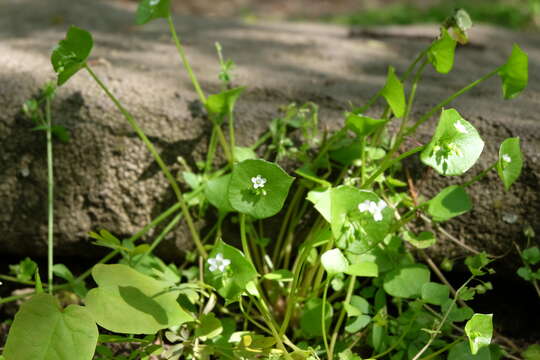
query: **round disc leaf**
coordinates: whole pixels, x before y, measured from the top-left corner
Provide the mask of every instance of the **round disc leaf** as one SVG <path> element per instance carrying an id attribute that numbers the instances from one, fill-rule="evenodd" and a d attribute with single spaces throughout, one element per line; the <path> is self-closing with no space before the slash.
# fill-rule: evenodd
<path id="1" fill-rule="evenodd" d="M 498 174 L 502 181 L 506 190 L 508 190 L 513 183 L 518 179 L 521 173 L 523 164 L 523 157 L 520 148 L 520 139 L 516 137 L 504 140 L 499 149 L 499 159 L 497 165 Z"/>
<path id="2" fill-rule="evenodd" d="M 336 248 L 327 251 L 321 255 L 321 263 L 324 269 L 331 275 L 343 273 L 347 271 L 349 265 L 348 261 L 343 254 L 338 248 Z"/>
<path id="3" fill-rule="evenodd" d="M 230 301 L 235 301 L 245 291 L 248 284 L 257 277 L 257 273 L 251 262 L 246 259 L 243 253 L 234 247 L 230 246 L 219 240 L 210 254 L 205 266 L 205 282 L 215 288 L 221 296 Z M 221 267 L 217 266 L 213 268 L 212 264 L 218 265 L 222 265 Z M 217 259 L 218 263 L 215 262 Z"/>
<path id="4" fill-rule="evenodd" d="M 421 161 L 425 164 L 435 169 L 439 174 L 446 175 L 461 175 L 471 168 L 476 162 L 483 150 L 484 144 L 476 129 L 468 122 L 454 109 L 448 109 L 442 111 L 438 125 L 434 135 L 431 141 L 421 153 Z"/>
<path id="5" fill-rule="evenodd" d="M 83 68 L 93 46 L 93 42 L 92 35 L 87 31 L 72 25 L 68 30 L 65 39 L 59 41 L 58 45 L 56 46 L 51 55 L 51 63 L 58 76 L 57 83 L 60 87 L 63 84 L 72 76 L 82 68 Z"/>
<path id="6" fill-rule="evenodd" d="M 422 288 L 430 279 L 430 271 L 424 266 L 418 263 L 417 265 L 407 266 L 391 271 L 385 275 L 383 287 L 388 294 L 395 297 L 410 298 L 420 297 L 422 294 Z"/>
<path id="7" fill-rule="evenodd" d="M 86 303 L 96 322 L 101 326 L 113 332 L 133 334 L 153 334 L 162 329 L 181 324 L 193 320 L 192 316 L 180 307 L 177 300 L 180 291 L 169 291 L 169 283 L 156 280 L 141 273 L 126 265 L 120 264 L 109 265 L 99 264 L 92 269 L 92 275 L 99 287 L 89 291 L 86 299 Z"/>
<path id="8" fill-rule="evenodd" d="M 528 55 L 516 44 L 514 44 L 512 52 L 506 64 L 501 67 L 498 73 L 502 81 L 502 85 L 503 95 L 505 99 L 510 99 L 515 97 L 527 86 L 528 80 Z"/>
<path id="9" fill-rule="evenodd" d="M 76 305 L 69 305 L 64 311 L 60 308 L 56 298 L 48 294 L 43 293 L 34 296 L 28 301 L 23 304 L 17 313 L 11 327 L 3 355 L 9 360 L 26 359 L 84 360 L 92 360 L 98 338 L 98 330 L 94 320 L 86 308 Z"/>
<path id="10" fill-rule="evenodd" d="M 144 0 L 139 3 L 136 14 L 136 22 L 139 26 L 147 23 L 155 19 L 162 18 L 167 18 L 170 13 L 170 0 Z"/>
<path id="11" fill-rule="evenodd" d="M 230 204 L 235 210 L 259 219 L 269 217 L 274 215 L 281 210 L 288 194 L 288 192 L 294 178 L 290 176 L 277 165 L 263 160 L 245 160 L 235 166 L 229 183 L 228 196 Z"/>
<path id="12" fill-rule="evenodd" d="M 472 209 L 472 203 L 468 195 L 463 187 L 455 185 L 443 189 L 442 191 L 429 201 L 427 212 L 432 216 L 433 220 L 438 221 L 445 221 L 457 216 L 464 214 Z"/>

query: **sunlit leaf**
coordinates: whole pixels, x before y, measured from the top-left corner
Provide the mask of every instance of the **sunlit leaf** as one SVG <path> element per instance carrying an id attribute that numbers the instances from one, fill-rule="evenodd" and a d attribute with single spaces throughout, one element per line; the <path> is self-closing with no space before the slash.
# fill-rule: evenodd
<path id="1" fill-rule="evenodd" d="M 511 55 L 505 64 L 500 68 L 498 73 L 502 81 L 502 85 L 503 95 L 505 99 L 511 99 L 517 96 L 527 86 L 528 80 L 528 55 L 516 44 L 514 44 Z"/>
<path id="2" fill-rule="evenodd" d="M 523 156 L 520 149 L 520 139 L 517 137 L 504 140 L 499 149 L 499 159 L 497 165 L 497 169 L 499 176 L 503 182 L 505 189 L 508 190 L 513 183 L 518 179 L 521 173 L 523 165 Z"/>
<path id="3" fill-rule="evenodd" d="M 93 44 L 92 35 L 87 31 L 77 27 L 71 26 L 66 34 L 66 38 L 60 41 L 51 54 L 51 61 L 54 71 L 58 74 L 57 84 L 60 86 L 64 84 L 68 79 L 85 66 L 87 58 L 90 54 Z"/>

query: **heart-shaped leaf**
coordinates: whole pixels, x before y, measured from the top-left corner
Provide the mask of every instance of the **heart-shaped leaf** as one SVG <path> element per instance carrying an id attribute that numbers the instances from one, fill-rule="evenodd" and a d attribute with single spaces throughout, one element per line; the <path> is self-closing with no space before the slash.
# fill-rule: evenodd
<path id="1" fill-rule="evenodd" d="M 388 294 L 392 296 L 404 298 L 411 298 L 420 297 L 422 294 L 422 288 L 430 279 L 430 271 L 423 265 L 417 264 L 415 265 L 405 266 L 389 272 L 385 275 L 383 287 Z"/>
<path id="2" fill-rule="evenodd" d="M 219 240 L 210 254 L 205 267 L 205 282 L 215 288 L 221 296 L 230 301 L 235 301 L 246 289 L 249 283 L 255 279 L 258 275 L 251 262 L 247 260 L 242 252 L 235 248 Z"/>
<path id="3" fill-rule="evenodd" d="M 170 290 L 167 282 L 158 281 L 139 272 L 126 265 L 120 264 L 109 265 L 99 264 L 92 269 L 92 275 L 99 287 L 91 290 L 86 299 L 86 303 L 96 322 L 101 326 L 113 332 L 133 334 L 153 334 L 162 329 L 192 321 L 193 317 L 178 304 L 177 299 L 179 294 L 178 290 Z"/>
<path id="4" fill-rule="evenodd" d="M 442 222 L 463 214 L 471 210 L 472 208 L 472 203 L 468 195 L 463 187 L 455 185 L 443 189 L 442 191 L 429 201 L 427 212 L 432 216 L 433 220 Z"/>
<path id="5" fill-rule="evenodd" d="M 28 301 L 23 304 L 17 313 L 11 327 L 3 354 L 9 360 L 38 359 L 71 360 L 92 360 L 98 338 L 98 330 L 94 320 L 86 308 L 76 305 L 69 305 L 64 311 L 60 308 L 56 298 L 51 295 L 43 293 L 34 296 Z"/>
<path id="6" fill-rule="evenodd" d="M 483 150 L 484 144 L 477 131 L 469 122 L 462 118 L 460 114 L 454 109 L 448 109 L 442 111 L 438 125 L 434 135 L 431 141 L 421 153 L 421 161 L 425 164 L 435 169 L 439 174 L 446 175 L 461 175 L 471 168 L 476 162 Z"/>
<path id="7" fill-rule="evenodd" d="M 349 129 L 356 133 L 357 136 L 361 138 L 369 135 L 386 124 L 387 120 L 368 117 L 360 114 L 348 113 L 346 119 L 346 124 Z"/>
<path id="8" fill-rule="evenodd" d="M 505 64 L 500 68 L 498 73 L 502 81 L 502 85 L 503 95 L 505 99 L 511 99 L 515 97 L 527 86 L 528 80 L 528 55 L 516 44 L 514 44 L 511 55 Z"/>
<path id="9" fill-rule="evenodd" d="M 93 39 L 91 34 L 87 31 L 77 27 L 71 26 L 66 34 L 66 38 L 60 41 L 51 54 L 51 62 L 54 70 L 58 76 L 57 82 L 58 86 L 63 85 L 68 79 L 85 66 L 88 57 L 93 46 Z"/>
<path id="10" fill-rule="evenodd" d="M 405 95 L 403 85 L 395 73 L 395 69 L 390 66 L 388 72 L 386 83 L 384 87 L 381 91 L 381 95 L 385 98 L 387 102 L 395 116 L 399 118 L 403 116 L 405 112 Z"/>
<path id="11" fill-rule="evenodd" d="M 238 211 L 258 219 L 270 217 L 274 215 L 281 210 L 288 194 L 289 189 L 294 179 L 281 169 L 277 164 L 268 162 L 264 160 L 245 160 L 235 166 L 229 183 L 228 196 L 231 206 Z"/>
<path id="12" fill-rule="evenodd" d="M 142 25 L 147 23 L 155 19 L 162 18 L 167 18 L 170 13 L 170 0 L 144 0 L 139 3 L 136 14 L 136 24 Z"/>
<path id="13" fill-rule="evenodd" d="M 206 104 L 206 108 L 210 114 L 220 116 L 226 115 L 235 108 L 234 106 L 238 98 L 243 92 L 245 89 L 245 87 L 239 87 L 235 88 L 221 92 L 221 93 L 208 96 Z"/>
<path id="14" fill-rule="evenodd" d="M 493 333 L 492 314 L 474 314 L 470 320 L 468 320 L 465 326 L 465 332 L 469 340 L 470 349 L 473 355 L 477 354 L 481 348 L 489 346 Z"/>
<path id="15" fill-rule="evenodd" d="M 504 140 L 499 149 L 499 159 L 497 165 L 498 174 L 502 181 L 506 190 L 508 190 L 513 183 L 518 179 L 521 173 L 523 164 L 523 157 L 520 148 L 520 139 L 516 137 Z"/>
<path id="16" fill-rule="evenodd" d="M 456 42 L 448 33 L 446 29 L 442 28 L 440 38 L 435 41 L 430 47 L 427 54 L 429 62 L 431 63 L 437 72 L 445 74 L 451 71 L 454 61 L 454 57 Z"/>

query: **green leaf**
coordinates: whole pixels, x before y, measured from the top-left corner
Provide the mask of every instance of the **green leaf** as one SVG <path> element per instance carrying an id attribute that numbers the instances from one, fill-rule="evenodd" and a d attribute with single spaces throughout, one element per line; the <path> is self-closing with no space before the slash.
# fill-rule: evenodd
<path id="1" fill-rule="evenodd" d="M 435 305 L 441 305 L 445 303 L 449 298 L 449 288 L 446 286 L 438 283 L 430 282 L 426 282 L 422 287 L 422 299 L 428 303 Z"/>
<path id="2" fill-rule="evenodd" d="M 377 119 L 365 116 L 360 114 L 348 113 L 346 117 L 346 124 L 349 129 L 356 133 L 357 136 L 361 138 L 369 135 L 386 124 L 388 120 L 382 119 Z"/>
<path id="3" fill-rule="evenodd" d="M 345 327 L 345 331 L 349 333 L 355 333 L 361 330 L 367 326 L 371 321 L 371 317 L 363 314 L 356 317 L 349 319 Z"/>
<path id="4" fill-rule="evenodd" d="M 523 157 L 520 148 L 520 141 L 519 137 L 505 139 L 499 148 L 499 159 L 497 165 L 497 169 L 499 176 L 503 182 L 505 189 L 508 190 L 513 183 L 518 179 L 521 173 L 523 164 Z"/>
<path id="5" fill-rule="evenodd" d="M 195 331 L 195 337 L 200 338 L 204 341 L 207 339 L 211 339 L 221 334 L 223 330 L 223 328 L 219 319 L 217 319 L 213 313 L 211 313 L 202 315 L 200 319 L 199 318 L 200 323 Z"/>
<path id="6" fill-rule="evenodd" d="M 523 250 L 523 251 L 521 255 L 524 260 L 529 264 L 534 265 L 540 262 L 540 249 L 538 246 L 534 246 Z"/>
<path id="7" fill-rule="evenodd" d="M 263 276 L 265 279 L 277 281 L 292 281 L 293 279 L 293 273 L 290 271 L 286 269 L 280 269 L 266 274 Z"/>
<path id="8" fill-rule="evenodd" d="M 170 0 L 144 0 L 139 3 L 136 14 L 136 22 L 139 26 L 147 23 L 155 19 L 162 18 L 167 18 L 170 14 Z"/>
<path id="9" fill-rule="evenodd" d="M 54 70 L 58 76 L 57 82 L 58 86 L 62 85 L 73 75 L 86 65 L 86 61 L 90 53 L 93 46 L 93 42 L 92 35 L 87 31 L 71 25 L 66 35 L 66 38 L 60 41 L 51 54 L 51 62 Z"/>
<path id="10" fill-rule="evenodd" d="M 466 323 L 465 328 L 465 332 L 469 340 L 470 349 L 472 354 L 476 355 L 481 348 L 489 346 L 493 333 L 492 314 L 474 314 L 472 318 Z"/>
<path id="11" fill-rule="evenodd" d="M 210 180 L 205 184 L 204 191 L 206 197 L 209 202 L 214 206 L 222 213 L 226 213 L 234 211 L 229 201 L 228 195 L 228 191 L 231 175 L 227 174 Z"/>
<path id="12" fill-rule="evenodd" d="M 395 73 L 395 69 L 390 66 L 388 72 L 386 83 L 384 87 L 381 91 L 381 95 L 385 98 L 387 102 L 395 116 L 399 118 L 403 116 L 405 112 L 405 95 L 403 85 Z"/>
<path id="13" fill-rule="evenodd" d="M 431 63 L 437 72 L 445 74 L 451 71 L 454 61 L 454 57 L 456 42 L 448 33 L 446 29 L 442 28 L 441 31 L 441 35 L 430 47 L 427 54 L 429 62 Z"/>
<path id="14" fill-rule="evenodd" d="M 230 301 L 235 301 L 246 289 L 249 283 L 257 277 L 257 273 L 251 262 L 247 260 L 242 252 L 235 248 L 219 240 L 213 249 L 209 256 L 209 260 L 205 263 L 205 282 L 215 288 L 221 296 Z M 230 263 L 224 267 L 223 272 L 219 269 L 210 270 L 210 259 L 219 259 L 219 253 L 222 258 L 230 261 Z"/>
<path id="15" fill-rule="evenodd" d="M 245 87 L 239 87 L 235 88 L 221 92 L 221 93 L 208 96 L 206 104 L 206 107 L 210 115 L 221 116 L 226 115 L 233 110 L 236 102 L 238 98 L 242 93 L 245 89 Z"/>
<path id="16" fill-rule="evenodd" d="M 469 347 L 466 342 L 462 342 L 452 347 L 450 351 L 447 359 L 450 360 L 491 360 L 491 354 L 489 348 L 483 348 L 475 355 L 472 354 Z"/>
<path id="17" fill-rule="evenodd" d="M 240 162 L 250 159 L 257 159 L 257 155 L 256 154 L 251 148 L 247 147 L 244 147 L 236 146 L 235 145 L 234 154 L 235 161 Z"/>
<path id="18" fill-rule="evenodd" d="M 438 173 L 446 176 L 453 175 L 461 175 L 471 168 L 476 162 L 483 150 L 484 144 L 477 131 L 469 122 L 462 118 L 460 114 L 454 109 L 448 109 L 442 111 L 438 125 L 431 141 L 422 152 L 420 156 L 423 163 L 435 169 Z"/>
<path id="19" fill-rule="evenodd" d="M 469 256 L 465 259 L 465 263 L 472 275 L 479 276 L 484 274 L 484 271 L 482 269 L 492 261 L 485 252 L 480 253 L 475 255 Z"/>
<path id="20" fill-rule="evenodd" d="M 526 350 L 521 353 L 521 355 L 524 359 L 525 360 L 540 360 L 540 345 L 538 344 L 534 344 L 529 346 Z"/>
<path id="21" fill-rule="evenodd" d="M 38 294 L 23 304 L 17 313 L 9 333 L 3 355 L 10 360 L 40 359 L 63 360 L 92 360 L 98 337 L 98 329 L 92 317 L 85 307 L 70 304 L 66 309 L 62 310 L 54 296 L 47 294 Z"/>
<path id="22" fill-rule="evenodd" d="M 516 44 L 514 44 L 511 55 L 505 64 L 499 69 L 498 73 L 502 81 L 502 85 L 503 95 L 505 99 L 511 99 L 515 97 L 527 86 L 528 80 L 528 55 Z"/>
<path id="23" fill-rule="evenodd" d="M 99 264 L 92 269 L 92 275 L 99 287 L 90 290 L 86 299 L 87 306 L 97 323 L 108 330 L 119 333 L 136 334 L 153 334 L 162 329 L 192 321 L 193 317 L 183 309 L 176 300 L 179 294 L 179 290 L 170 290 L 168 283 L 156 280 L 140 273 L 126 265 L 120 264 L 109 265 Z"/>
<path id="24" fill-rule="evenodd" d="M 463 187 L 454 185 L 444 188 L 444 189 L 433 198 L 429 200 L 427 212 L 431 215 L 434 221 L 442 222 L 465 213 L 472 209 L 472 203 L 468 195 Z"/>
<path id="25" fill-rule="evenodd" d="M 321 256 L 321 263 L 323 267 L 331 276 L 337 274 L 343 273 L 347 271 L 349 264 L 347 260 L 341 251 L 337 248 L 324 252 Z"/>
<path id="26" fill-rule="evenodd" d="M 9 265 L 10 273 L 14 274 L 18 280 L 24 281 L 28 281 L 32 279 L 38 267 L 36 263 L 32 260 L 27 257 L 25 259 L 19 262 L 19 264 L 13 265 Z"/>
<path id="27" fill-rule="evenodd" d="M 406 231 L 403 237 L 406 241 L 410 243 L 415 247 L 420 249 L 424 249 L 430 247 L 436 243 L 436 238 L 434 233 L 426 231 L 421 232 L 417 235 L 410 231 Z"/>
<path id="28" fill-rule="evenodd" d="M 264 160 L 245 160 L 235 166 L 229 183 L 228 198 L 231 205 L 235 210 L 258 219 L 265 218 L 272 216 L 279 212 L 283 206 L 289 190 L 294 178 L 290 176 L 276 164 L 268 162 Z M 261 179 L 265 182 L 261 187 L 255 188 L 257 179 Z"/>
<path id="29" fill-rule="evenodd" d="M 461 322 L 470 319 L 474 313 L 471 308 L 467 306 L 465 307 L 457 307 L 456 303 L 453 306 L 453 302 L 450 298 L 446 302 L 441 305 L 441 309 L 442 313 L 446 313 L 450 308 L 451 305 L 452 307 L 449 313 L 447 319 L 451 322 Z"/>
<path id="30" fill-rule="evenodd" d="M 310 191 L 307 195 L 306 199 L 313 203 L 315 208 L 328 223 L 331 223 L 331 200 L 332 188 L 327 188 L 325 189 L 318 189 Z"/>
<path id="31" fill-rule="evenodd" d="M 379 273 L 378 266 L 375 262 L 357 262 L 359 263 L 350 264 L 346 272 L 347 274 L 362 277 L 377 277 Z"/>
<path id="32" fill-rule="evenodd" d="M 311 298 L 306 303 L 300 319 L 300 326 L 304 334 L 308 337 L 313 337 L 322 336 L 323 301 L 319 298 Z M 333 309 L 330 303 L 327 302 L 325 306 L 325 323 L 326 329 L 324 330 L 328 332 L 333 314 Z"/>
<path id="33" fill-rule="evenodd" d="M 419 264 L 415 265 L 405 266 L 387 273 L 384 278 L 383 288 L 390 296 L 405 298 L 411 298 L 420 297 L 422 294 L 422 288 L 424 284 L 429 282 L 430 278 L 430 272 L 424 265 Z"/>

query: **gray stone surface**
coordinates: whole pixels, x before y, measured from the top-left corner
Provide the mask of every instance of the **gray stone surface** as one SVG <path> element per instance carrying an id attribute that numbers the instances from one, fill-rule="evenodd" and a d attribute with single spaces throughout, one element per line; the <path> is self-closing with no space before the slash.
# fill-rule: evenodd
<path id="1" fill-rule="evenodd" d="M 142 28 L 133 26 L 133 9 L 107 1 L 31 0 L 5 0 L 0 3 L 0 226 L 2 254 L 43 255 L 46 251 L 46 179 L 45 144 L 42 133 L 30 132 L 31 125 L 21 116 L 21 104 L 36 93 L 45 81 L 54 79 L 49 60 L 50 51 L 71 24 L 91 30 L 96 40 L 90 62 L 94 69 L 138 120 L 173 169 L 178 169 L 177 156 L 184 156 L 190 164 L 203 158 L 208 139 L 208 122 L 189 108 L 196 97 L 170 40 L 165 21 L 156 21 Z M 436 26 L 391 27 L 351 33 L 344 27 L 310 24 L 244 23 L 224 20 L 191 18 L 178 16 L 176 22 L 194 69 L 208 93 L 218 91 L 218 64 L 214 48 L 215 40 L 223 44 L 225 55 L 236 62 L 235 84 L 249 86 L 237 107 L 238 139 L 241 144 L 250 144 L 262 134 L 279 107 L 290 102 L 314 101 L 321 106 L 320 118 L 323 126 L 334 128 L 343 122 L 342 114 L 350 102 L 360 104 L 374 94 L 384 82 L 388 65 L 394 65 L 400 73 L 437 32 Z M 72 131 L 72 142 L 55 145 L 57 255 L 95 256 L 96 248 L 89 244 L 88 231 L 105 228 L 119 235 L 132 234 L 171 204 L 172 196 L 146 149 L 111 103 L 87 74 L 82 71 L 59 90 L 53 109 L 55 120 Z M 471 188 L 475 210 L 447 225 L 448 230 L 471 246 L 501 255 L 512 249 L 512 241 L 523 241 L 522 226 L 528 222 L 540 233 L 539 171 L 540 129 L 538 114 L 540 107 L 540 39 L 537 34 L 517 33 L 480 25 L 471 31 L 472 45 L 457 49 L 455 70 L 443 77 L 429 68 L 420 87 L 414 116 L 418 115 L 456 90 L 502 64 L 510 52 L 512 43 L 519 43 L 530 55 L 530 85 L 520 98 L 512 101 L 502 100 L 498 79 L 492 79 L 452 104 L 479 129 L 487 144 L 480 162 L 470 172 L 476 173 L 495 160 L 499 143 L 508 136 L 521 136 L 526 162 L 523 176 L 512 190 L 505 193 L 495 174 Z M 445 184 L 458 182 L 456 178 L 447 179 L 415 166 L 418 192 L 429 197 Z M 161 251 L 173 258 L 190 244 L 187 229 L 182 226 L 164 245 Z M 441 237 L 438 254 L 459 255 L 463 251 Z M 434 121 L 422 129 L 416 140 L 426 142 L 434 126 Z"/>

